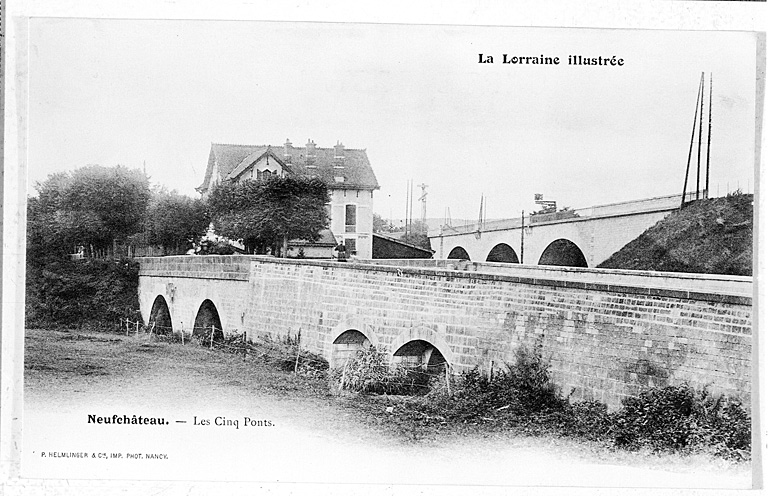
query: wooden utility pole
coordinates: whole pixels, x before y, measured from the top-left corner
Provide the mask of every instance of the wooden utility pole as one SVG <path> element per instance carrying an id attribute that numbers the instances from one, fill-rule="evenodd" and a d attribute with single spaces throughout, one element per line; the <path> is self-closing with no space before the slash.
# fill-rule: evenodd
<path id="1" fill-rule="evenodd" d="M 710 85 L 709 104 L 708 121 L 709 119 L 708 128 L 708 140 L 707 145 L 706 168 L 705 191 L 705 198 L 708 198 L 709 191 L 710 177 L 710 152 L 711 142 L 712 120 L 712 73 L 710 73 Z"/>
<path id="2" fill-rule="evenodd" d="M 523 209 L 521 212 L 521 234 L 520 257 L 520 264 L 523 264 L 524 257 L 524 253 L 525 219 L 525 213 Z"/>
<path id="3" fill-rule="evenodd" d="M 693 142 L 695 136 L 696 122 L 697 117 L 698 119 L 699 100 L 701 96 L 701 90 L 703 86 L 703 72 L 702 74 L 699 89 L 697 93 L 697 100 L 695 108 L 695 112 L 691 139 L 689 149 L 688 159 L 687 164 L 684 185 L 683 189 L 681 202 L 680 209 L 684 207 L 685 203 L 685 199 L 689 174 L 690 168 L 690 163 L 692 154 L 692 150 Z"/>
<path id="4" fill-rule="evenodd" d="M 409 198 L 410 184 L 410 180 L 408 180 L 406 186 L 406 193 L 405 216 L 405 234 L 404 241 L 407 242 L 408 236 L 408 224 Z"/>
<path id="5" fill-rule="evenodd" d="M 703 130 L 703 111 L 704 89 L 704 74 L 703 71 L 701 76 L 700 93 L 700 102 L 699 125 L 698 155 L 697 162 L 697 170 L 696 193 L 696 199 L 699 200 L 700 186 L 700 179 L 701 157 L 702 132 Z"/>

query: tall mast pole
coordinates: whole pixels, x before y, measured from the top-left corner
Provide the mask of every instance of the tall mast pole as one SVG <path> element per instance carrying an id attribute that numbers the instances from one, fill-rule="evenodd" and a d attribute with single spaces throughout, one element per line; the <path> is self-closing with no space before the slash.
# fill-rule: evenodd
<path id="1" fill-rule="evenodd" d="M 407 241 L 408 235 L 408 212 L 409 196 L 408 198 L 409 192 L 409 181 L 407 181 L 406 186 L 406 193 L 405 214 L 405 237 L 404 241 L 408 242 Z"/>
<path id="2" fill-rule="evenodd" d="M 411 224 L 410 228 L 411 234 L 412 236 L 413 232 L 412 223 L 413 215 L 412 217 L 413 201 L 413 179 L 411 179 L 410 182 L 410 197 L 409 216 L 409 220 Z"/>
<path id="3" fill-rule="evenodd" d="M 712 73 L 710 73 L 710 79 L 709 110 L 708 119 L 709 117 L 708 132 L 707 152 L 706 161 L 706 175 L 705 198 L 708 198 L 709 191 L 710 177 L 710 153 L 711 141 L 712 119 Z"/>
<path id="4" fill-rule="evenodd" d="M 693 122 L 693 126 L 691 140 L 690 144 L 686 171 L 684 184 L 681 203 L 681 210 L 685 204 L 685 199 L 689 174 L 690 168 L 690 164 L 692 152 L 692 147 L 695 134 L 696 122 L 698 115 L 699 103 L 699 99 L 701 95 L 701 88 L 703 84 L 703 78 L 700 82 L 699 89 L 697 93 L 697 99 L 695 109 L 695 113 Z"/>
<path id="5" fill-rule="evenodd" d="M 700 176 L 701 154 L 702 129 L 703 125 L 703 117 L 704 81 L 704 73 L 703 71 L 701 76 L 700 93 L 700 103 L 701 107 L 699 117 L 699 132 L 698 149 L 697 168 L 696 191 L 696 199 L 699 200 L 700 184 Z"/>
<path id="6" fill-rule="evenodd" d="M 523 209 L 521 212 L 521 235 L 520 258 L 520 264 L 523 264 L 524 256 L 524 245 L 525 217 L 525 213 Z"/>

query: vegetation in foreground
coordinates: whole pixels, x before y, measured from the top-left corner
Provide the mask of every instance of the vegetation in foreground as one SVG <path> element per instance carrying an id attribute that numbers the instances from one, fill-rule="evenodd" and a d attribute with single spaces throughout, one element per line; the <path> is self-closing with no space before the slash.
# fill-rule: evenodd
<path id="1" fill-rule="evenodd" d="M 648 389 L 635 398 L 626 398 L 619 410 L 610 413 L 605 404 L 593 401 L 570 402 L 549 379 L 548 367 L 539 350 L 522 347 L 517 350 L 515 363 L 489 377 L 474 370 L 453 377 L 449 382 L 443 377 L 435 376 L 426 394 L 394 400 L 384 413 L 378 403 L 378 415 L 388 415 L 388 420 L 398 425 L 400 431 L 416 441 L 432 432 L 480 425 L 489 430 L 509 430 L 527 435 L 548 434 L 597 442 L 606 446 L 630 450 L 646 449 L 653 452 L 686 454 L 707 453 L 734 461 L 750 459 L 751 431 L 751 418 L 739 402 L 721 396 L 715 397 L 707 390 L 696 390 L 686 384 Z M 412 394 L 412 385 L 401 368 L 382 369 L 378 364 L 384 354 L 374 349 L 360 351 L 346 368 L 355 371 L 354 380 L 331 374 L 332 386 L 362 393 Z M 366 370 L 365 364 L 377 365 Z"/>
<path id="2" fill-rule="evenodd" d="M 47 385 L 55 386 L 57 377 L 131 375 L 148 368 L 147 360 L 164 362 L 175 357 L 206 376 L 210 370 L 232 379 L 229 384 L 293 399 L 340 408 L 384 436 L 408 442 L 427 442 L 447 436 L 541 436 L 549 440 L 561 438 L 582 442 L 591 450 L 652 452 L 666 454 L 714 456 L 734 463 L 750 460 L 750 417 L 739 403 L 684 385 L 649 389 L 636 398 L 627 399 L 618 411 L 610 412 L 599 402 L 569 402 L 550 381 L 546 363 L 537 350 L 519 349 L 516 362 L 489 377 L 474 370 L 454 376 L 434 375 L 426 387 L 415 387 L 408 367 L 381 368 L 383 354 L 373 349 L 363 351 L 347 364 L 347 377 L 339 370 L 329 370 L 326 360 L 301 348 L 299 336 L 282 338 L 230 336 L 212 343 L 207 340 L 188 340 L 180 347 L 178 336 L 145 334 L 150 330 L 142 327 L 143 333 L 131 336 L 98 333 L 31 331 L 26 348 L 25 367 Z M 85 352 L 72 355 L 72 345 Z M 237 378 L 248 376 L 247 385 Z M 162 350 L 162 355 L 147 353 Z M 370 369 L 364 364 L 377 364 Z"/>

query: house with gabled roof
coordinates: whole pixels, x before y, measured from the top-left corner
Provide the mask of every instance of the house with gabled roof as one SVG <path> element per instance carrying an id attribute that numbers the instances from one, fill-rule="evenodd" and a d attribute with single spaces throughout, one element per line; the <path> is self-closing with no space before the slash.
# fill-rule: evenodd
<path id="1" fill-rule="evenodd" d="M 328 207 L 330 222 L 330 233 L 322 233 L 321 238 L 345 244 L 348 253 L 356 253 L 360 259 L 372 258 L 373 193 L 379 186 L 365 149 L 349 149 L 339 142 L 334 147 L 320 148 L 310 139 L 304 147 L 294 147 L 288 139 L 282 146 L 260 145 L 239 145 L 212 143 L 203 183 L 196 190 L 205 197 L 215 185 L 225 181 L 257 180 L 273 175 L 296 175 L 319 178 L 327 185 L 331 201 Z M 289 255 L 295 252 L 301 243 L 297 239 L 294 246 L 289 247 Z M 301 250 L 309 249 L 302 245 Z"/>

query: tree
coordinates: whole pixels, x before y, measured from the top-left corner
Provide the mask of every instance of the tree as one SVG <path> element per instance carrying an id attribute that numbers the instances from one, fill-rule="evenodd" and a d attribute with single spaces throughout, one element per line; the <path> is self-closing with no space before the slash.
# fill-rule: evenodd
<path id="1" fill-rule="evenodd" d="M 429 229 L 427 224 L 417 220 L 414 220 L 409 224 L 407 236 L 404 236 L 402 240 L 406 242 L 425 249 L 431 250 L 431 244 L 428 235 L 428 231 Z"/>
<path id="2" fill-rule="evenodd" d="M 392 232 L 394 228 L 389 220 L 385 219 L 378 213 L 373 213 L 373 233 Z"/>
<path id="3" fill-rule="evenodd" d="M 205 232 L 210 222 L 205 203 L 200 199 L 194 199 L 179 194 L 175 191 L 168 192 L 162 189 L 154 192 L 148 210 L 147 221 L 148 241 L 153 244 L 162 245 L 167 251 L 174 247 L 174 252 L 178 253 L 181 249 L 185 250 L 192 244 L 197 243 Z"/>
<path id="4" fill-rule="evenodd" d="M 303 239 L 309 241 L 317 241 L 321 230 L 328 227 L 328 216 L 325 206 L 330 200 L 327 187 L 321 180 L 312 178 L 275 176 L 264 180 L 256 181 L 250 180 L 238 183 L 227 182 L 216 186 L 211 192 L 208 198 L 209 210 L 217 233 L 230 238 L 243 240 L 247 251 L 263 253 L 270 246 L 274 253 L 286 253 L 288 239 Z"/>
<path id="5" fill-rule="evenodd" d="M 36 184 L 38 196 L 28 200 L 28 247 L 30 258 L 71 253 L 77 245 L 81 245 L 87 248 L 102 249 L 108 248 L 116 241 L 121 240 L 143 229 L 150 194 L 148 180 L 142 172 L 120 166 L 105 167 L 93 165 L 80 168 L 72 172 L 51 174 L 45 182 Z"/>
<path id="6" fill-rule="evenodd" d="M 98 223 L 89 227 L 95 228 L 90 235 L 90 243 L 101 246 L 110 244 L 115 240 L 121 240 L 132 234 L 142 230 L 150 197 L 149 181 L 146 175 L 141 171 L 120 166 L 105 167 L 94 165 L 76 169 L 72 174 L 72 179 L 63 197 L 62 209 L 77 218 L 90 217 Z M 88 230 L 82 234 L 88 237 Z"/>

